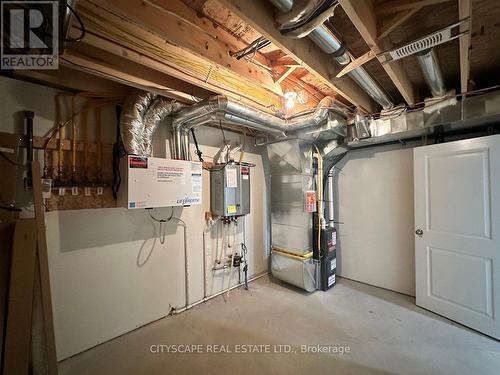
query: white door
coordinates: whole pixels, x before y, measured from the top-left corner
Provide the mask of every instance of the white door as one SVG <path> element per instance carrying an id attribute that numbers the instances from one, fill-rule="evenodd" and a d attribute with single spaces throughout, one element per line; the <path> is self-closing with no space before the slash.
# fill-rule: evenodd
<path id="1" fill-rule="evenodd" d="M 414 148 L 415 211 L 416 304 L 500 340 L 500 135 L 491 136 Z"/>

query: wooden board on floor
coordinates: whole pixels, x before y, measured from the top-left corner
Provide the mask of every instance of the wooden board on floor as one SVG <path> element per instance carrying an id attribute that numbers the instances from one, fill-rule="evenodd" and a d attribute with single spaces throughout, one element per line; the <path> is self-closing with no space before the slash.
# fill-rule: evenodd
<path id="1" fill-rule="evenodd" d="M 36 251 L 37 247 L 37 227 L 35 219 L 20 219 L 16 223 L 14 233 L 10 271 L 6 328 L 3 369 L 3 374 L 29 375 L 31 345 L 31 332 L 33 301 L 33 294 L 35 278 Z"/>
<path id="2" fill-rule="evenodd" d="M 41 297 L 41 302 L 43 314 L 43 320 L 44 340 L 47 362 L 47 375 L 58 375 L 55 341 L 50 284 L 49 271 L 48 256 L 46 238 L 44 209 L 42 193 L 41 178 L 41 170 L 39 161 L 32 164 L 33 188 L 33 194 L 35 210 L 35 215 L 37 230 L 37 236 L 38 250 L 37 254 Z"/>

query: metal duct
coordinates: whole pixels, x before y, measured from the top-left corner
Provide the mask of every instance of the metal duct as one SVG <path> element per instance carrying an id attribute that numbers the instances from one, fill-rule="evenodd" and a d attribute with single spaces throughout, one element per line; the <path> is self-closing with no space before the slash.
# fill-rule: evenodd
<path id="1" fill-rule="evenodd" d="M 346 119 L 340 113 L 339 109 L 335 110 L 334 101 L 331 97 L 326 97 L 321 100 L 314 112 L 306 115 L 292 117 L 288 119 L 284 119 L 248 106 L 223 96 L 214 96 L 180 111 L 174 116 L 172 124 L 174 131 L 174 158 L 182 158 L 189 155 L 184 152 L 188 151 L 189 142 L 185 143 L 182 133 L 191 128 L 197 126 L 211 122 L 220 121 L 228 122 L 248 127 L 260 131 L 277 135 L 282 135 L 317 128 L 329 121 L 335 121 L 341 125 L 346 125 Z"/>
<path id="2" fill-rule="evenodd" d="M 292 0 L 270 0 L 271 3 L 282 12 L 285 13 L 289 12 L 292 8 L 294 1 Z"/>
<path id="3" fill-rule="evenodd" d="M 153 136 L 160 122 L 168 115 L 174 111 L 177 111 L 182 105 L 171 100 L 161 97 L 157 97 L 157 95 L 149 92 L 140 91 L 136 91 L 134 95 L 129 96 L 125 102 L 120 121 L 120 131 L 123 144 L 127 154 L 146 156 L 150 156 L 152 152 L 152 142 Z"/>
<path id="4" fill-rule="evenodd" d="M 312 31 L 308 36 L 318 47 L 328 54 L 334 54 L 343 48 L 342 45 L 336 36 L 335 36 L 324 24 Z M 351 60 L 350 56 L 344 51 L 343 53 L 335 57 L 335 59 L 339 64 L 344 65 L 348 64 Z"/>
<path id="5" fill-rule="evenodd" d="M 335 59 L 339 64 L 344 65 L 348 64 L 352 60 L 345 48 L 326 26 L 322 24 L 306 35 L 327 54 L 333 54 Z M 366 71 L 362 66 L 348 73 L 348 74 L 364 91 L 380 105 L 385 109 L 391 109 L 394 105 L 391 100 L 385 92 Z M 298 22 L 299 18 L 298 15 L 302 15 L 305 11 L 310 12 L 309 7 L 302 13 L 293 10 L 294 0 L 273 0 L 271 1 L 281 12 L 288 13 L 283 9 L 289 9 L 290 13 L 294 13 L 289 17 L 285 17 L 281 15 L 277 16 L 277 21 L 283 20 L 287 20 L 289 23 L 293 21 Z M 310 2 L 311 4 L 316 5 L 317 2 Z M 289 2 L 293 4 L 289 8 Z"/>
<path id="6" fill-rule="evenodd" d="M 299 140 L 289 140 L 284 142 L 274 143 L 267 146 L 271 178 L 271 215 L 272 237 L 272 247 L 299 255 L 304 255 L 312 250 L 312 220 L 311 213 L 306 212 L 306 191 L 315 191 L 314 178 L 312 171 L 312 152 L 311 143 Z"/>
<path id="7" fill-rule="evenodd" d="M 370 135 L 369 137 L 348 142 L 347 147 L 355 148 L 414 138 L 434 133 L 437 126 L 445 132 L 500 122 L 500 90 L 482 95 L 465 97 L 460 102 L 454 98 L 441 102 L 439 106 L 432 106 L 421 110 L 406 112 L 398 116 L 386 119 L 382 118 L 369 121 Z"/>
<path id="8" fill-rule="evenodd" d="M 420 66 L 426 82 L 431 92 L 433 97 L 443 97 L 446 93 L 446 89 L 437 56 L 434 49 L 430 49 L 416 55 L 416 56 Z"/>

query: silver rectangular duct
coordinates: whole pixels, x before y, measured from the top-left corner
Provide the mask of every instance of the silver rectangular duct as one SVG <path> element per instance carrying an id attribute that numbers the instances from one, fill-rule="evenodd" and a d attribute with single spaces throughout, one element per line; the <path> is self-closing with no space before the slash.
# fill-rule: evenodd
<path id="1" fill-rule="evenodd" d="M 369 121 L 370 136 L 348 142 L 347 146 L 353 148 L 418 137 L 434 133 L 436 127 L 441 127 L 445 132 L 500 122 L 500 90 L 488 93 L 469 97 L 465 97 L 460 100 L 453 98 L 438 102 L 423 109 L 407 112 L 392 118 L 385 118 L 373 119 Z"/>
<path id="2" fill-rule="evenodd" d="M 306 191 L 314 191 L 314 186 L 312 170 L 312 151 L 310 142 L 296 139 L 267 145 L 271 176 L 271 214 L 272 236 L 272 247 L 294 254 L 303 255 L 312 251 L 312 220 L 311 213 L 306 212 Z"/>

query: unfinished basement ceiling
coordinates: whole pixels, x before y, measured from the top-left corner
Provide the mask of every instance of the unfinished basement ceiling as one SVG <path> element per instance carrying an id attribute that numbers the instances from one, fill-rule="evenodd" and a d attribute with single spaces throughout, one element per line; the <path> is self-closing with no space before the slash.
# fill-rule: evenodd
<path id="1" fill-rule="evenodd" d="M 492 75 L 500 60 L 500 48 L 498 48 L 500 37 L 500 7 L 496 1 L 482 0 L 472 0 L 472 32 L 470 69 L 473 88 L 484 88 L 489 85 L 500 83 L 500 78 L 492 79 Z M 383 43 L 388 46 L 397 46 L 447 26 L 459 20 L 458 0 L 442 1 L 437 0 L 433 5 L 423 7 L 391 32 Z M 248 24 L 216 0 L 183 0 L 184 3 L 196 10 L 199 15 L 209 19 L 246 43 L 250 43 L 261 35 Z M 354 57 L 358 57 L 369 51 L 369 47 L 342 8 L 338 5 L 333 16 L 326 25 L 344 42 Z M 455 89 L 460 93 L 460 61 L 459 40 L 454 40 L 435 48 L 441 65 L 444 79 L 448 89 Z M 375 59 L 363 65 L 370 74 L 386 91 L 395 103 L 404 103 L 403 97 L 380 63 Z M 404 60 L 404 69 L 417 93 L 417 97 L 422 99 L 430 95 L 423 76 L 415 56 L 410 56 Z M 327 95 L 335 95 L 334 91 L 305 69 L 297 69 L 290 76 L 290 80 L 300 80 L 318 92 L 318 96 Z M 260 51 L 272 64 L 278 64 L 282 61 L 292 60 L 272 44 Z M 377 16 L 378 28 L 382 31 L 399 13 L 392 14 L 381 14 Z M 374 9 L 383 4 L 397 3 L 393 0 L 375 0 Z M 417 3 L 417 1 L 408 1 L 408 3 Z M 279 72 L 280 68 L 273 68 Z"/>
<path id="2" fill-rule="evenodd" d="M 369 95 L 366 87 L 362 88 L 348 74 L 338 78 L 343 67 L 308 38 L 294 39 L 280 34 L 276 20 L 276 10 L 269 0 L 169 0 L 78 0 L 77 7 L 88 33 L 81 42 L 70 44 L 59 62 L 68 69 L 79 70 L 147 90 L 188 103 L 217 94 L 225 95 L 270 113 L 280 112 L 291 115 L 314 108 L 326 96 L 332 96 L 345 111 L 352 113 L 357 108 L 367 113 L 380 113 L 381 107 Z M 497 71 L 500 60 L 500 2 L 488 0 L 378 0 L 358 2 L 351 0 L 339 0 L 325 26 L 345 45 L 355 63 L 369 51 L 372 56 L 409 42 L 457 22 L 459 18 L 459 4 L 471 4 L 472 25 L 469 69 L 461 61 L 467 50 L 457 39 L 435 47 L 446 90 L 458 93 L 495 86 L 500 83 Z M 369 77 L 386 93 L 392 104 L 416 105 L 431 95 L 416 57 L 412 55 L 394 63 L 383 65 L 375 57 L 360 66 L 371 76 L 360 80 L 363 85 Z M 236 59 L 233 53 L 246 49 L 258 38 L 268 38 L 270 43 L 256 52 L 251 50 L 244 58 Z M 299 93 L 301 98 L 292 109 L 285 107 L 285 92 Z M 80 35 L 79 24 L 73 21 L 72 37 Z M 65 81 L 61 73 L 55 80 Z M 471 78 L 465 81 L 468 70 Z M 404 13 L 411 9 L 411 17 Z M 389 27 L 390 31 L 380 37 Z M 41 76 L 35 71 L 32 76 Z"/>

